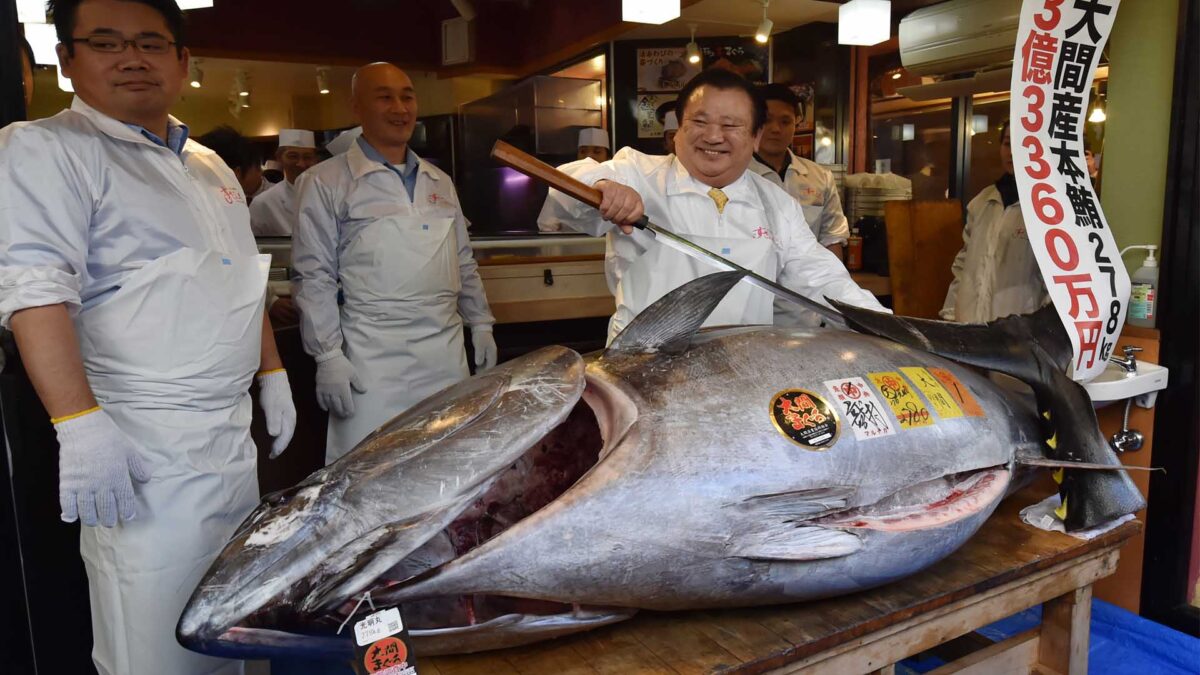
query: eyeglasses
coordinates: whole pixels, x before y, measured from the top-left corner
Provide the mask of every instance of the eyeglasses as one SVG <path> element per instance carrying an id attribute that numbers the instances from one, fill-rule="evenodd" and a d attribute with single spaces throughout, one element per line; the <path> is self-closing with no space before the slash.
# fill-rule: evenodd
<path id="1" fill-rule="evenodd" d="M 105 53 L 121 53 L 125 51 L 128 45 L 133 45 L 137 51 L 143 54 L 154 55 L 166 54 L 171 47 L 177 43 L 169 40 L 165 37 L 149 36 L 143 36 L 128 40 L 121 37 L 105 35 L 94 35 L 84 38 L 75 38 L 70 41 L 76 43 L 85 42 L 94 51 Z"/>

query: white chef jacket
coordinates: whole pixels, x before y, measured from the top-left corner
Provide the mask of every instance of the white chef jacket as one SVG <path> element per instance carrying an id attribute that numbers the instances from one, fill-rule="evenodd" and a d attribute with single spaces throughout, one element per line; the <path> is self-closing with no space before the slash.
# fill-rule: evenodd
<path id="1" fill-rule="evenodd" d="M 71 312 L 100 303 L 120 288 L 129 275 L 149 263 L 182 248 L 223 251 L 246 256 L 257 254 L 242 190 L 234 174 L 214 152 L 189 138 L 180 157 L 75 97 L 70 108 L 48 119 L 13 124 L 0 130 L 0 238 L 0 321 L 6 328 L 13 313 L 21 309 L 65 303 Z M 194 199 L 195 191 L 185 187 L 198 182 L 211 199 Z M 129 150 L 130 143 L 145 147 L 134 153 Z M 146 171 L 147 162 L 155 164 L 157 171 Z"/>
<path id="2" fill-rule="evenodd" d="M 1034 312 L 1050 300 L 1025 228 L 1020 203 L 1014 203 L 1005 208 L 997 186 L 989 184 L 968 204 L 966 221 L 963 232 L 963 246 L 952 264 L 953 278 L 940 314 L 943 319 L 968 323 L 981 323 L 1010 315 Z"/>
<path id="3" fill-rule="evenodd" d="M 453 216 L 461 282 L 458 305 L 460 315 L 468 326 L 489 327 L 494 324 L 467 231 L 468 223 L 462 213 L 451 178 L 427 160 L 420 159 L 413 200 L 409 200 L 401 178 L 383 164 L 366 157 L 358 143 L 352 143 L 350 149 L 307 170 L 300 178 L 296 234 L 293 247 L 293 297 L 300 310 L 303 345 L 310 355 L 318 356 L 341 348 L 343 341 L 337 302 L 339 258 L 349 244 L 376 218 L 391 214 Z"/>
<path id="4" fill-rule="evenodd" d="M 693 178 L 675 155 L 649 155 L 624 147 L 613 159 L 600 164 L 580 160 L 559 168 L 589 186 L 606 179 L 632 187 L 641 195 L 648 218 L 657 225 L 683 236 L 770 239 L 776 260 L 776 281 L 823 305 L 826 296 L 866 308 L 887 312 L 872 294 L 857 286 L 842 263 L 815 239 L 796 200 L 770 181 L 750 171 L 722 189 L 729 200 L 721 214 L 708 194 L 710 187 Z M 617 305 L 609 337 L 645 308 L 622 287 L 622 279 L 629 267 L 652 246 L 663 246 L 638 229 L 631 235 L 611 233 L 609 239 L 612 265 L 606 265 L 610 289 L 614 289 Z M 597 236 L 611 232 L 613 224 L 604 221 L 596 209 L 556 190 L 550 190 L 544 214 L 573 229 Z M 722 271 L 714 264 L 712 272 Z"/>
<path id="5" fill-rule="evenodd" d="M 292 236 L 296 217 L 296 209 L 297 187 L 285 178 L 254 197 L 249 206 L 252 232 L 256 236 Z"/>
<path id="6" fill-rule="evenodd" d="M 849 227 L 847 219 L 843 212 L 839 192 L 832 173 L 814 162 L 796 155 L 788 150 L 790 160 L 785 168 L 785 178 L 768 165 L 756 158 L 751 161 L 750 170 L 782 188 L 800 203 L 805 219 L 822 246 L 845 243 L 849 235 Z"/>

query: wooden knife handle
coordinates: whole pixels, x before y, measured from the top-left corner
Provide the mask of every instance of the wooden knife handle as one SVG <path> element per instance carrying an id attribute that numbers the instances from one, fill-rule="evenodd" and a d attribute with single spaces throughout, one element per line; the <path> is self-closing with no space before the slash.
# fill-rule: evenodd
<path id="1" fill-rule="evenodd" d="M 495 144 L 490 156 L 498 162 L 552 187 L 578 200 L 595 208 L 599 207 L 602 198 L 601 191 L 590 187 L 534 157 L 499 139 Z"/>

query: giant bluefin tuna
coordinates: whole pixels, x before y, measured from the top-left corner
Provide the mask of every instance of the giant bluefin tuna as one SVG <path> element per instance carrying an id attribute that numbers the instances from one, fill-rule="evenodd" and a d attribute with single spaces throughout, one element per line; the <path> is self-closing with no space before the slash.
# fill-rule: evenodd
<path id="1" fill-rule="evenodd" d="M 544 348 L 441 391 L 370 435 L 354 451 L 287 491 L 267 496 L 230 541 L 195 591 L 178 624 L 182 644 L 207 653 L 248 658 L 287 652 L 350 656 L 350 637 L 335 635 L 368 590 L 373 604 L 402 603 L 418 653 L 468 652 L 522 644 L 623 620 L 640 608 L 674 610 L 797 602 L 870 588 L 913 574 L 951 553 L 975 533 L 1010 488 L 1023 455 L 1099 465 L 1120 465 L 1099 434 L 1086 394 L 1061 374 L 1071 349 L 1052 314 L 963 327 L 840 308 L 859 332 L 743 327 L 698 331 L 699 325 L 742 275 L 724 272 L 697 280 L 670 293 L 634 320 L 605 352 L 584 357 L 564 347 Z M 1070 468 L 1064 486 L 1069 526 L 1087 526 L 1144 506 L 1124 472 Z M 1036 395 L 1024 396 L 993 384 L 986 373 L 937 355 L 946 354 L 1026 380 Z"/>

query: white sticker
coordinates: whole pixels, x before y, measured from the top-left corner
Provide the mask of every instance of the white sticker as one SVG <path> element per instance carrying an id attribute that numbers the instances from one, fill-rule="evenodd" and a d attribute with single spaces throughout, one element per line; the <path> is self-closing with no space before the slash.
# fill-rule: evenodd
<path id="1" fill-rule="evenodd" d="M 873 392 L 861 377 L 853 377 L 837 380 L 824 381 L 825 385 L 843 414 L 843 424 L 852 430 L 857 440 L 869 439 L 892 435 L 896 433 L 889 416 Z"/>
<path id="2" fill-rule="evenodd" d="M 357 646 L 366 646 L 380 639 L 399 633 L 403 630 L 403 625 L 398 608 L 391 608 L 371 614 L 355 624 L 354 628 Z"/>

